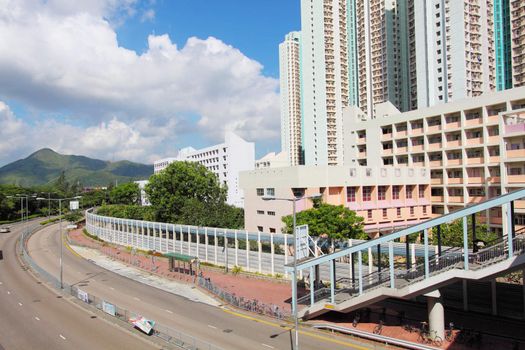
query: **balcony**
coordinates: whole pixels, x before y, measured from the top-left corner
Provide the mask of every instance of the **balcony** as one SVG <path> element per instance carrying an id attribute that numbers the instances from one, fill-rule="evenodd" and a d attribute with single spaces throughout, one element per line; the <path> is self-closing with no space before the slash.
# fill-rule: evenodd
<path id="1" fill-rule="evenodd" d="M 392 138 L 392 133 L 385 133 L 387 134 L 382 134 L 381 139 L 381 140 L 385 141 L 383 140 L 391 140 Z"/>
<path id="2" fill-rule="evenodd" d="M 434 185 L 442 185 L 443 183 L 443 178 L 439 177 L 441 178 L 431 178 L 431 184 Z"/>
<path id="3" fill-rule="evenodd" d="M 431 199 L 432 202 L 435 203 L 443 203 L 444 201 L 444 196 L 432 196 Z"/>
<path id="4" fill-rule="evenodd" d="M 481 177 L 476 177 L 474 176 L 470 177 L 469 175 L 468 180 L 468 184 L 480 184 L 484 183 L 484 179 Z"/>
<path id="5" fill-rule="evenodd" d="M 482 157 L 473 157 L 471 158 L 467 158 L 467 164 L 470 165 L 480 165 L 484 163 L 484 158 Z"/>
<path id="6" fill-rule="evenodd" d="M 463 196 L 449 196 L 448 198 L 448 202 L 453 203 L 463 203 Z"/>
<path id="7" fill-rule="evenodd" d="M 479 203 L 485 200 L 486 199 L 485 196 L 469 196 L 468 199 L 468 203 Z"/>
<path id="8" fill-rule="evenodd" d="M 525 149 L 517 149 L 515 150 L 507 150 L 506 153 L 506 157 L 509 158 L 525 158 Z"/>
<path id="9" fill-rule="evenodd" d="M 463 179 L 461 178 L 448 178 L 448 184 L 461 184 L 463 183 Z"/>
<path id="10" fill-rule="evenodd" d="M 400 130 L 402 131 L 397 131 L 395 135 L 396 135 L 396 138 L 399 138 L 406 137 L 408 134 L 407 130 Z"/>
<path id="11" fill-rule="evenodd" d="M 500 138 L 499 136 L 489 136 L 487 140 L 487 143 L 492 145 L 496 145 L 499 144 Z"/>
<path id="12" fill-rule="evenodd" d="M 450 166 L 456 165 L 460 165 L 462 164 L 462 160 L 461 158 L 459 159 L 448 159 L 447 161 L 447 165 Z"/>
<path id="13" fill-rule="evenodd" d="M 424 147 L 423 144 L 418 144 L 420 145 L 413 145 L 412 148 L 412 152 L 414 152 L 423 151 Z"/>
<path id="14" fill-rule="evenodd" d="M 514 203 L 515 209 L 525 209 L 525 200 L 518 200 L 514 201 Z"/>
<path id="15" fill-rule="evenodd" d="M 478 145 L 483 144 L 483 138 L 481 137 L 473 137 L 475 138 L 471 138 L 467 139 L 465 145 L 468 146 L 480 146 Z"/>
<path id="16" fill-rule="evenodd" d="M 491 124 L 495 124 L 499 123 L 499 115 L 490 115 L 492 116 L 488 116 L 488 123 Z"/>
<path id="17" fill-rule="evenodd" d="M 505 125 L 505 136 L 510 136 L 514 134 L 521 134 L 525 133 L 525 123 L 518 123 L 520 124 Z"/>
<path id="18" fill-rule="evenodd" d="M 428 127 L 427 133 L 437 132 L 441 130 L 441 125 L 439 124 L 437 125 L 433 125 Z"/>
<path id="19" fill-rule="evenodd" d="M 407 146 L 403 146 L 405 147 L 397 147 L 396 153 L 406 153 L 407 151 Z"/>
<path id="20" fill-rule="evenodd" d="M 412 129 L 411 132 L 411 136 L 416 136 L 421 135 L 423 134 L 423 130 L 420 126 L 419 128 Z"/>
<path id="21" fill-rule="evenodd" d="M 508 183 L 514 184 L 517 183 L 521 184 L 525 184 L 525 175 L 508 175 Z"/>
<path id="22" fill-rule="evenodd" d="M 447 139 L 446 146 L 449 147 L 460 147 L 461 145 L 461 140 L 452 140 L 448 141 Z"/>
<path id="23" fill-rule="evenodd" d="M 455 129 L 460 128 L 460 123 L 461 122 L 458 121 L 454 122 L 446 123 L 445 128 L 445 130 Z"/>
<path id="24" fill-rule="evenodd" d="M 383 149 L 383 150 L 382 154 L 385 155 L 392 155 L 393 153 L 393 149 L 391 148 L 387 149 Z"/>
<path id="25" fill-rule="evenodd" d="M 431 167 L 439 167 L 443 165 L 443 164 L 442 160 L 431 160 L 433 161 L 429 161 L 431 162 L 429 163 Z"/>
<path id="26" fill-rule="evenodd" d="M 500 176 L 492 176 L 487 178 L 487 182 L 490 184 L 498 184 L 502 181 L 501 180 Z"/>
<path id="27" fill-rule="evenodd" d="M 465 121 L 465 126 L 478 126 L 482 124 L 482 119 L 480 118 L 472 118 L 474 119 L 469 119 Z"/>
<path id="28" fill-rule="evenodd" d="M 359 152 L 358 153 L 358 157 L 361 158 L 366 158 L 367 152 L 365 151 L 361 151 Z"/>
<path id="29" fill-rule="evenodd" d="M 500 160 L 500 156 L 490 156 L 489 159 L 489 163 L 500 163 L 501 159 Z"/>

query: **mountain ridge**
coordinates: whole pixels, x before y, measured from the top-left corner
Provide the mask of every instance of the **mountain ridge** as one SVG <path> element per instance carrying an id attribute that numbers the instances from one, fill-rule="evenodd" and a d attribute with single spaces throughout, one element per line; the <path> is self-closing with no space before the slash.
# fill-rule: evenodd
<path id="1" fill-rule="evenodd" d="M 128 182 L 134 180 L 146 179 L 153 174 L 153 166 L 124 160 L 114 162 L 95 159 L 80 155 L 67 155 L 61 154 L 49 148 L 42 148 L 26 157 L 0 167 L 0 184 L 13 184 L 21 186 L 30 186 L 50 184 L 55 180 L 64 172 L 66 179 L 71 183 L 79 182 L 84 186 L 105 186 L 116 181 L 121 182 Z"/>

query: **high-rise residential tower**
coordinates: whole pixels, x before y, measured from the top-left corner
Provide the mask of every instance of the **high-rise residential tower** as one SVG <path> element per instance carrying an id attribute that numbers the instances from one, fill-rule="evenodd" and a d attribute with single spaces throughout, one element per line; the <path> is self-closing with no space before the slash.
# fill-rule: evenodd
<path id="1" fill-rule="evenodd" d="M 342 108 L 348 106 L 349 96 L 347 22 L 347 1 L 339 0 L 301 0 L 301 35 L 302 51 L 301 62 L 303 114 L 303 135 L 305 155 L 305 165 L 337 165 L 342 163 Z"/>
<path id="2" fill-rule="evenodd" d="M 514 87 L 525 86 L 525 0 L 506 0 L 510 2 L 510 18 L 512 62 L 512 81 Z"/>
<path id="3" fill-rule="evenodd" d="M 301 85 L 301 36 L 299 32 L 291 32 L 285 36 L 285 40 L 279 46 L 280 78 L 281 110 L 281 149 L 287 153 L 289 165 L 293 166 L 303 164 L 302 138 Z"/>
<path id="4" fill-rule="evenodd" d="M 414 9 L 414 30 L 416 38 L 415 62 L 417 73 L 417 80 L 418 108 L 432 106 L 437 104 L 481 95 L 486 92 L 494 91 L 496 87 L 496 71 L 494 23 L 494 2 L 486 0 L 420 0 L 413 1 Z"/>

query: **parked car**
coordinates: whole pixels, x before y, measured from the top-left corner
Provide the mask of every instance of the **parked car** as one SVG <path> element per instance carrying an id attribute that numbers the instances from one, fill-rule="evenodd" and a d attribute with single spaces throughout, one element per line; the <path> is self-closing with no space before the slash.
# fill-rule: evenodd
<path id="1" fill-rule="evenodd" d="M 10 232 L 10 228 L 8 227 L 0 227 L 0 233 L 6 233 Z"/>

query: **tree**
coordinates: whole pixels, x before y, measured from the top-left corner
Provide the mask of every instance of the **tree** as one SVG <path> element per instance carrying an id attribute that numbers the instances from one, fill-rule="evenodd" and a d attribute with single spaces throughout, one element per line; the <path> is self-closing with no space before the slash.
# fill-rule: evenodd
<path id="1" fill-rule="evenodd" d="M 447 224 L 441 224 L 441 244 L 445 246 L 463 247 L 463 219 L 459 219 Z M 488 226 L 486 224 L 476 223 L 476 238 L 485 242 L 489 242 L 497 239 L 497 234 L 489 230 Z M 468 231 L 468 236 L 469 246 L 472 247 L 472 220 L 469 216 L 467 221 Z M 438 242 L 437 227 L 433 227 L 432 242 L 436 246 Z"/>
<path id="2" fill-rule="evenodd" d="M 227 191 L 226 187 L 221 185 L 216 175 L 204 167 L 204 166 L 194 162 L 174 162 L 161 172 L 150 177 L 149 182 L 145 189 L 152 207 L 155 211 L 156 219 L 163 222 L 196 224 L 208 222 L 204 219 L 210 213 L 220 209 L 221 204 L 225 203 Z"/>
<path id="3" fill-rule="evenodd" d="M 313 236 L 318 236 L 327 235 L 329 239 L 334 239 L 339 240 L 352 238 L 357 239 L 364 239 L 368 238 L 363 229 L 363 218 L 356 215 L 355 212 L 341 205 L 333 205 L 321 203 L 310 209 L 302 211 L 296 214 L 296 222 L 297 226 L 307 224 L 309 227 L 309 234 Z M 289 215 L 281 218 L 285 225 L 283 233 L 293 234 L 293 216 Z"/>
<path id="4" fill-rule="evenodd" d="M 140 199 L 140 190 L 138 184 L 131 182 L 129 183 L 124 183 L 119 185 L 112 188 L 109 195 L 111 203 L 116 204 L 123 204 L 128 205 L 137 204 Z"/>

